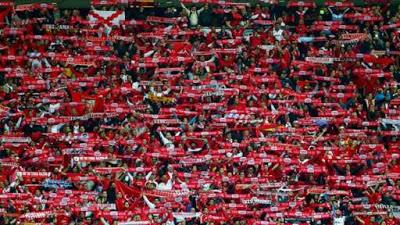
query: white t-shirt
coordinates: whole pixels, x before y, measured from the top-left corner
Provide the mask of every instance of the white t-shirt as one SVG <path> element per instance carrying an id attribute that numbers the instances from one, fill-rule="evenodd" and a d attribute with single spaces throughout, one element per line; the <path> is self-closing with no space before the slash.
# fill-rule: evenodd
<path id="1" fill-rule="evenodd" d="M 345 217 L 343 216 L 344 217 L 340 217 L 334 218 L 333 225 L 345 225 Z"/>
<path id="2" fill-rule="evenodd" d="M 199 16 L 198 14 L 200 14 L 196 11 L 190 11 L 189 16 L 189 20 L 191 25 L 194 26 L 198 24 Z"/>
<path id="3" fill-rule="evenodd" d="M 283 38 L 283 31 L 282 29 L 276 30 L 274 28 L 273 32 L 273 36 L 274 36 L 276 40 L 281 41 Z"/>

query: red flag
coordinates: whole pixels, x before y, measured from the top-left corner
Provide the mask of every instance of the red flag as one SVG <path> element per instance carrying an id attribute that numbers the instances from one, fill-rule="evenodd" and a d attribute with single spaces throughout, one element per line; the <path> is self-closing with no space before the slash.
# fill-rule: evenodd
<path id="1" fill-rule="evenodd" d="M 117 181 L 116 179 L 115 184 L 117 192 L 121 192 L 125 199 L 134 198 L 139 198 L 141 193 L 141 190 L 137 188 L 133 187 L 131 187 L 127 185 L 120 181 Z"/>

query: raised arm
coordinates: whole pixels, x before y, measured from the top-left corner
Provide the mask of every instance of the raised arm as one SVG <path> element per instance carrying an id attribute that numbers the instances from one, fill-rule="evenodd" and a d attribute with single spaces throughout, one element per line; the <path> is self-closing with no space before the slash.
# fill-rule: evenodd
<path id="1" fill-rule="evenodd" d="M 146 197 L 148 196 L 143 195 L 143 198 L 146 204 L 150 209 L 154 209 L 156 207 L 154 203 L 150 202 L 150 200 Z"/>
<path id="2" fill-rule="evenodd" d="M 188 15 L 190 12 L 182 2 L 180 2 L 180 3 L 182 7 L 186 12 Z"/>
<path id="3" fill-rule="evenodd" d="M 199 14 L 203 11 L 204 11 L 205 7 L 200 8 L 202 9 L 197 10 L 198 15 Z"/>
<path id="4" fill-rule="evenodd" d="M 328 9 L 331 14 L 333 14 L 331 7 L 326 8 Z"/>

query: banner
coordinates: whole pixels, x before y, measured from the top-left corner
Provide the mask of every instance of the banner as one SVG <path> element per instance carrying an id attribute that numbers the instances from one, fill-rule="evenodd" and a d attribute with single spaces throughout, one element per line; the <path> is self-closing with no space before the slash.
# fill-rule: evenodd
<path id="1" fill-rule="evenodd" d="M 72 188 L 72 184 L 70 182 L 63 180 L 57 180 L 47 179 L 42 183 L 43 187 L 48 188 L 52 188 L 56 189 L 61 188 L 63 189 Z"/>
<path id="2" fill-rule="evenodd" d="M 309 62 L 315 63 L 326 64 L 333 64 L 334 62 L 334 58 L 322 57 L 306 57 L 306 61 Z"/>
<path id="3" fill-rule="evenodd" d="M 126 199 L 131 197 L 138 198 L 139 198 L 141 194 L 141 190 L 140 190 L 137 188 L 129 186 L 122 182 L 117 180 L 115 181 L 116 191 L 121 193 L 125 198 Z"/>
<path id="4" fill-rule="evenodd" d="M 125 20 L 125 12 L 119 10 L 115 11 L 97 10 L 93 10 L 89 13 L 88 18 L 89 16 L 89 21 L 94 23 L 101 24 L 105 24 L 109 26 L 116 25 L 120 25 L 120 22 Z"/>

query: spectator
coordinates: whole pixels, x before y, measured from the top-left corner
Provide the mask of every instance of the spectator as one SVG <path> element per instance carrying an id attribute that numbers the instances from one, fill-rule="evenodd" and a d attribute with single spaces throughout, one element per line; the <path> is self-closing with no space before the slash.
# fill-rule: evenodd
<path id="1" fill-rule="evenodd" d="M 203 10 L 199 15 L 199 24 L 204 27 L 210 27 L 212 26 L 212 22 L 214 15 L 212 8 L 208 5 L 210 4 L 205 4 Z"/>
<path id="2" fill-rule="evenodd" d="M 197 9 L 195 6 L 192 6 L 190 10 L 186 8 L 186 7 L 182 2 L 181 4 L 182 8 L 184 9 L 189 20 L 189 23 L 191 27 L 196 27 L 199 23 L 199 17 L 201 13 L 202 13 L 205 8 L 206 7 L 208 8 L 208 5 L 198 10 Z"/>
<path id="3" fill-rule="evenodd" d="M 0 224 L 162 224 L 175 225 L 280 224 L 323 225 L 398 224 L 400 178 L 398 158 L 400 151 L 399 88 L 398 15 L 396 2 L 357 5 L 349 1 L 335 2 L 327 1 L 321 6 L 309 1 L 290 1 L 285 5 L 272 1 L 254 5 L 229 1 L 181 0 L 186 4 L 205 4 L 203 9 L 156 5 L 142 2 L 125 4 L 117 1 L 93 0 L 91 9 L 59 9 L 53 4 L 15 5 L 11 2 L 0 2 L 1 15 L 9 14 L 2 25 L 0 39 Z M 325 13 L 327 6 L 332 16 Z"/>

